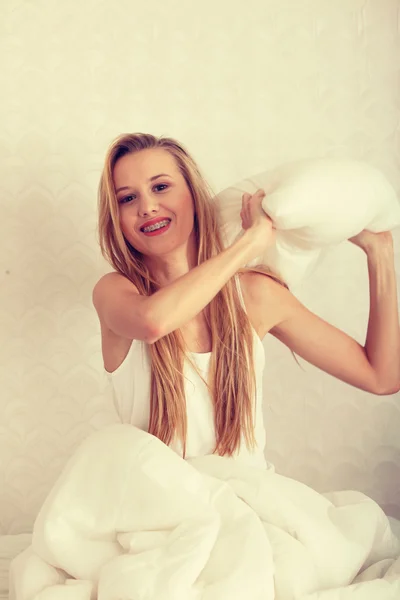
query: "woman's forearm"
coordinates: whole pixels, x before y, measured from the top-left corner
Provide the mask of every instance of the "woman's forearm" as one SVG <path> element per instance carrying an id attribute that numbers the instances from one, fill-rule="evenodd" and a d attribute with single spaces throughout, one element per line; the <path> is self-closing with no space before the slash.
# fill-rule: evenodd
<path id="1" fill-rule="evenodd" d="M 235 273 L 249 261 L 254 255 L 252 248 L 252 233 L 245 232 L 243 236 L 218 255 L 204 262 L 150 296 L 147 300 L 147 309 L 148 319 L 153 325 L 158 334 L 154 341 L 180 327 L 196 316 L 214 297 Z"/>
<path id="2" fill-rule="evenodd" d="M 364 250 L 367 254 L 370 295 L 370 311 L 365 348 L 369 362 L 373 367 L 376 374 L 379 387 L 387 393 L 396 393 L 400 388 L 400 332 L 393 244 L 387 242 L 372 244 Z"/>

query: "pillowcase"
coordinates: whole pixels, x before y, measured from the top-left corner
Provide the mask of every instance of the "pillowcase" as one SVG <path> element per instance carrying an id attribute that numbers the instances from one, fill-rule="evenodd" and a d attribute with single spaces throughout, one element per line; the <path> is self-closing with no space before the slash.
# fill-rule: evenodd
<path id="1" fill-rule="evenodd" d="M 312 272 L 327 247 L 340 243 L 366 229 L 372 232 L 380 232 L 400 226 L 400 207 L 395 191 L 384 175 L 377 169 L 363 162 L 350 159 L 324 158 L 302 160 L 283 165 L 275 169 L 263 172 L 243 180 L 220 192 L 215 199 L 220 213 L 223 236 L 227 245 L 232 244 L 242 233 L 240 214 L 243 192 L 254 194 L 260 187 L 267 193 L 263 200 L 263 208 L 273 221 L 276 228 L 276 244 L 268 249 L 260 256 L 251 261 L 247 265 L 265 264 L 291 287 L 297 285 Z"/>

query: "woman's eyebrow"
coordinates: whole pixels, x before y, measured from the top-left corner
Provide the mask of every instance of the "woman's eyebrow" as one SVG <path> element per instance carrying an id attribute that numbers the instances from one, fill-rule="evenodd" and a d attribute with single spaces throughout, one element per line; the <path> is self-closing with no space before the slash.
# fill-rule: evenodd
<path id="1" fill-rule="evenodd" d="M 148 182 L 151 182 L 161 177 L 168 176 L 166 177 L 170 177 L 170 175 L 166 174 L 160 174 L 153 176 L 149 179 L 148 178 Z M 127 190 L 132 189 L 128 186 L 124 186 L 117 189 L 116 192 L 117 193 L 123 190 Z"/>

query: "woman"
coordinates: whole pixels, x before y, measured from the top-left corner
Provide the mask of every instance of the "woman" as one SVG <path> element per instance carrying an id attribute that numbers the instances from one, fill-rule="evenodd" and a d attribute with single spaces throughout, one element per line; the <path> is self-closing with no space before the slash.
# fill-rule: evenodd
<path id="1" fill-rule="evenodd" d="M 176 140 L 144 134 L 129 134 L 118 137 L 108 150 L 99 188 L 99 234 L 102 253 L 115 269 L 98 280 L 93 292 L 93 302 L 100 319 L 104 365 L 111 379 L 121 420 L 150 432 L 183 456 L 188 458 L 213 453 L 234 456 L 239 460 L 265 468 L 261 385 L 264 356 L 261 340 L 270 333 L 310 363 L 355 387 L 380 395 L 396 393 L 400 388 L 400 340 L 392 237 L 389 232 L 374 234 L 364 231 L 350 240 L 366 253 L 370 280 L 370 316 L 365 347 L 309 311 L 292 295 L 287 286 L 265 268 L 245 269 L 246 264 L 274 242 L 274 226 L 261 207 L 264 191 L 243 195 L 241 216 L 243 235 L 228 248 L 224 248 L 221 236 L 219 218 L 211 193 L 192 158 Z"/>

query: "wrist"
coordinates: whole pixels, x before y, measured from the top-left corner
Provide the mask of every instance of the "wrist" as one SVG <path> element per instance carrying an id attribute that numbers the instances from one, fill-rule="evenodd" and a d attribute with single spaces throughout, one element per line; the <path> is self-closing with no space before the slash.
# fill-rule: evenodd
<path id="1" fill-rule="evenodd" d="M 393 240 L 391 235 L 387 236 L 380 234 L 378 238 L 378 236 L 364 245 L 363 249 L 366 254 L 368 258 L 383 257 L 390 257 L 394 256 Z"/>
<path id="2" fill-rule="evenodd" d="M 235 248 L 239 259 L 244 267 L 247 262 L 248 262 L 254 258 L 255 254 L 255 245 L 254 238 L 248 230 L 242 230 L 241 234 L 236 239 L 232 244 L 231 248 Z"/>
<path id="3" fill-rule="evenodd" d="M 382 245 L 370 245 L 365 251 L 367 258 L 368 268 L 371 269 L 381 268 L 382 267 L 387 266 L 391 271 L 394 270 L 394 253 L 393 249 L 388 246 Z"/>

